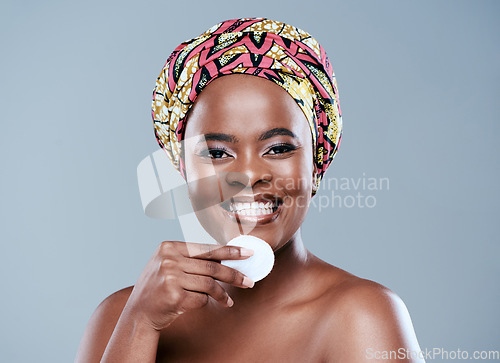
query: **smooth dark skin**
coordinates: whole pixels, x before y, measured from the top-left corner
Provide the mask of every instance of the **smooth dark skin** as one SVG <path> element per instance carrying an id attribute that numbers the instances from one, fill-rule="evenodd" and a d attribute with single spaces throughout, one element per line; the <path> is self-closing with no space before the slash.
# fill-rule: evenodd
<path id="1" fill-rule="evenodd" d="M 267 241 L 275 252 L 275 265 L 270 275 L 255 284 L 237 271 L 219 264 L 218 260 L 247 258 L 238 247 L 221 247 L 172 241 L 162 242 L 135 285 L 116 292 L 101 302 L 90 320 L 79 349 L 78 362 L 116 362 L 188 361 L 193 362 L 366 362 L 367 348 L 376 351 L 405 349 L 420 351 L 407 309 L 401 299 L 390 290 L 374 282 L 360 278 L 324 262 L 307 251 L 302 241 L 300 227 L 307 213 L 315 178 L 311 134 L 306 118 L 293 99 L 280 87 L 265 79 L 246 75 L 232 75 L 218 78 L 206 87 L 193 106 L 186 127 L 185 159 L 190 198 L 194 205 L 214 200 L 220 202 L 220 196 L 245 186 L 240 195 L 250 196 L 269 193 L 285 201 L 277 218 L 267 223 L 238 225 L 218 203 L 197 214 L 202 225 L 215 239 L 224 243 L 237 235 L 240 227 L 248 228 L 251 234 Z M 219 176 L 219 188 L 192 182 L 215 173 Z M 231 140 L 200 142 L 200 135 L 231 134 Z M 273 129 L 288 129 L 294 136 L 279 134 L 262 140 L 262 134 Z M 323 243 L 340 243 L 326 238 Z M 340 228 L 331 224 L 320 228 Z"/>

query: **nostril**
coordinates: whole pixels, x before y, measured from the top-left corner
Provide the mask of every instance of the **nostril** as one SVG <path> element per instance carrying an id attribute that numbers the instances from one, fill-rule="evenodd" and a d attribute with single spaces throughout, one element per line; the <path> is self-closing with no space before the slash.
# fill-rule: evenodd
<path id="1" fill-rule="evenodd" d="M 272 179 L 272 174 L 268 172 L 263 173 L 258 170 L 250 170 L 246 172 L 236 171 L 227 172 L 225 180 L 230 185 L 241 185 L 245 187 L 253 187 L 260 182 L 270 183 Z"/>
<path id="2" fill-rule="evenodd" d="M 244 173 L 238 172 L 228 172 L 225 179 L 230 184 L 240 184 L 246 187 L 249 183 L 249 179 L 250 180 L 249 176 Z"/>

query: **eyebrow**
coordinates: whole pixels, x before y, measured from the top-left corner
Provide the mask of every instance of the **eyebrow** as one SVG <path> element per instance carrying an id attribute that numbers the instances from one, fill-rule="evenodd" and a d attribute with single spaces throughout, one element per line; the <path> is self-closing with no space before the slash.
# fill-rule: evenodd
<path id="1" fill-rule="evenodd" d="M 208 133 L 203 135 L 205 141 L 218 141 L 234 143 L 238 143 L 240 140 L 233 135 L 224 133 Z M 297 137 L 293 132 L 288 129 L 284 128 L 273 128 L 261 134 L 257 141 L 263 141 L 278 135 L 289 136 L 295 138 Z M 198 141 L 202 142 L 203 140 Z"/>
<path id="2" fill-rule="evenodd" d="M 233 135 L 222 133 L 209 133 L 203 135 L 206 142 L 207 141 L 221 141 L 226 142 L 237 143 L 239 140 Z"/>
<path id="3" fill-rule="evenodd" d="M 291 131 L 285 128 L 274 128 L 272 129 L 267 131 L 262 134 L 261 135 L 258 140 L 261 141 L 268 139 L 277 135 L 289 136 L 295 138 L 296 138 L 296 135 Z"/>

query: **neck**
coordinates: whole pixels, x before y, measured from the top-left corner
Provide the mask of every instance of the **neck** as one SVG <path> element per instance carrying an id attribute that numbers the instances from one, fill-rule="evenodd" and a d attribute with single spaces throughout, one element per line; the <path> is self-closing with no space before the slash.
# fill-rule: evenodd
<path id="1" fill-rule="evenodd" d="M 224 283 L 223 286 L 235 302 L 235 307 L 242 308 L 250 304 L 254 306 L 259 303 L 272 304 L 274 302 L 281 303 L 289 297 L 292 298 L 291 294 L 295 291 L 297 291 L 296 287 L 299 283 L 300 279 L 304 277 L 304 271 L 308 264 L 310 254 L 304 246 L 302 241 L 300 227 L 289 241 L 275 252 L 275 263 L 270 274 L 262 280 L 257 282 L 253 288 L 247 289 L 238 288 Z"/>

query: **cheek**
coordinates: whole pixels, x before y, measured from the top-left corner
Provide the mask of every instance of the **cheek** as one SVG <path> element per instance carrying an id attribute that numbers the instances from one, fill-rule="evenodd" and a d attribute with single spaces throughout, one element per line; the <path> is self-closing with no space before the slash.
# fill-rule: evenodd
<path id="1" fill-rule="evenodd" d="M 219 190 L 220 183 L 214 169 L 213 165 L 209 163 L 196 162 L 198 161 L 187 151 L 185 159 L 186 179 L 188 186 L 189 195 L 192 205 L 195 210 L 199 210 L 219 204 L 221 201 Z"/>
<path id="2" fill-rule="evenodd" d="M 214 239 L 220 243 L 229 241 L 221 233 L 220 222 L 221 224 L 221 212 L 219 204 L 222 200 L 219 187 L 220 183 L 219 176 L 214 174 L 212 165 L 207 165 L 202 163 L 198 163 L 186 160 L 186 178 L 188 185 L 188 191 L 191 204 L 197 218 L 201 225 Z M 232 233 L 235 237 L 238 231 Z"/>
<path id="3" fill-rule="evenodd" d="M 311 197 L 313 185 L 313 181 L 312 174 L 313 170 L 312 159 L 312 154 L 308 153 L 306 153 L 297 158 L 290 158 L 288 162 L 276 169 L 275 175 L 276 186 L 281 190 L 283 190 L 286 197 L 285 203 L 295 208 L 301 208 L 308 207 Z"/>

